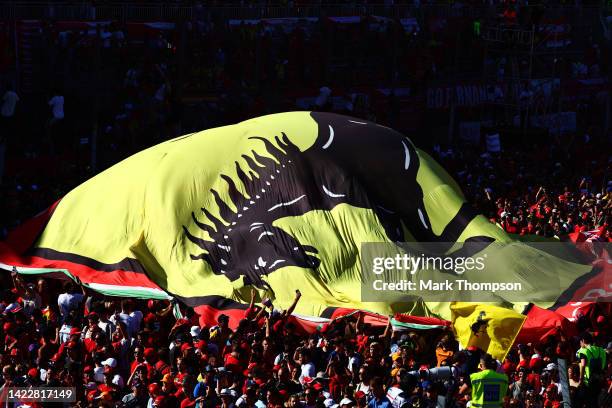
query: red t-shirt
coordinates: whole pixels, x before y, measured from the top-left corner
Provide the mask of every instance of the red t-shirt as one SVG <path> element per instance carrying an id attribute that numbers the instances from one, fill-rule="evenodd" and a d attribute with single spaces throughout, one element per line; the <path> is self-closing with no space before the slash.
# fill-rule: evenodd
<path id="1" fill-rule="evenodd" d="M 195 408 L 196 403 L 195 399 L 193 399 L 189 397 L 188 397 L 186 398 L 185 398 L 181 401 L 180 408 Z"/>

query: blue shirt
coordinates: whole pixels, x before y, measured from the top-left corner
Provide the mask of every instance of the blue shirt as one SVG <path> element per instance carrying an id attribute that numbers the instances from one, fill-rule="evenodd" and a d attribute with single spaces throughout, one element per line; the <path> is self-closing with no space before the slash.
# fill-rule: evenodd
<path id="1" fill-rule="evenodd" d="M 368 404 L 368 408 L 391 408 L 391 404 L 387 397 L 385 396 L 382 398 L 373 398 L 370 400 Z"/>

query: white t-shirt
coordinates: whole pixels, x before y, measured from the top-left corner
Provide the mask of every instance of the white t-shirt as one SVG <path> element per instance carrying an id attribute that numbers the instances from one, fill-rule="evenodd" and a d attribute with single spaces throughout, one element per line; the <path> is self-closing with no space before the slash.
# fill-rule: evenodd
<path id="1" fill-rule="evenodd" d="M 27 316 L 31 316 L 32 313 L 34 309 L 39 308 L 41 307 L 42 301 L 40 295 L 37 294 L 39 293 L 34 293 L 34 297 L 32 298 L 28 298 L 24 297 L 23 300 L 23 307 L 24 311 Z"/>
<path id="2" fill-rule="evenodd" d="M 4 117 L 12 117 L 15 112 L 15 108 L 17 103 L 20 99 L 17 94 L 13 91 L 6 91 L 2 99 L 2 103 L 1 114 Z"/>
<path id="3" fill-rule="evenodd" d="M 64 97 L 60 95 L 56 95 L 51 98 L 48 104 L 51 106 L 52 110 L 53 117 L 56 119 L 63 119 L 64 117 Z"/>
<path id="4" fill-rule="evenodd" d="M 140 329 L 140 325 L 143 318 L 142 312 L 138 311 L 132 311 L 129 315 L 123 312 L 119 313 L 119 320 L 126 325 L 127 333 L 128 337 L 134 337 Z M 108 319 L 113 323 L 117 325 L 115 314 Z"/>
<path id="5" fill-rule="evenodd" d="M 63 324 L 60 329 L 59 332 L 59 337 L 60 343 L 64 343 L 69 340 L 70 336 L 70 332 L 72 327 L 71 325 Z"/>
<path id="6" fill-rule="evenodd" d="M 76 309 L 83 300 L 84 296 L 82 294 L 76 293 L 71 294 L 67 293 L 63 293 L 58 296 L 58 305 L 62 316 L 67 316 L 71 310 Z"/>
<path id="7" fill-rule="evenodd" d="M 134 337 L 140 329 L 142 320 L 143 320 L 143 315 L 141 311 L 137 310 L 136 310 L 132 312 L 131 312 L 129 316 L 131 317 L 131 325 L 130 330 L 132 331 L 131 336 Z"/>
<path id="8" fill-rule="evenodd" d="M 304 377 L 307 377 L 314 378 L 315 374 L 315 368 L 314 364 L 309 362 L 310 363 L 302 364 L 301 367 L 301 374 L 299 378 L 300 383 L 304 383 L 303 382 Z"/>

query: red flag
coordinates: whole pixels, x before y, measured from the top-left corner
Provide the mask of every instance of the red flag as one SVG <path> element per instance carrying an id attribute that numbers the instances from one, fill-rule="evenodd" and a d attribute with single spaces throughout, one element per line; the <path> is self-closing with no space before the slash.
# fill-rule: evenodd
<path id="1" fill-rule="evenodd" d="M 515 341 L 516 344 L 523 343 L 531 343 L 543 341 L 550 335 L 555 335 L 562 333 L 567 337 L 574 336 L 577 332 L 575 324 L 562 315 L 554 311 L 543 309 L 537 306 L 533 305 L 527 315 L 527 319 L 524 324 Z"/>

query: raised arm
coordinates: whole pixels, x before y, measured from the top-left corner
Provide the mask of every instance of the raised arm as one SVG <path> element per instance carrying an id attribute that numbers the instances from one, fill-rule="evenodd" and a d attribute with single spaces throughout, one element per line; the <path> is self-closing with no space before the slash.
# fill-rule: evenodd
<path id="1" fill-rule="evenodd" d="M 249 307 L 251 309 L 253 308 L 255 304 L 255 300 L 257 293 L 257 291 L 253 288 L 251 288 L 251 297 Z"/>
<path id="2" fill-rule="evenodd" d="M 296 288 L 296 294 L 293 302 L 291 305 L 284 313 L 285 316 L 290 316 L 293 312 L 298 302 L 301 297 L 301 293 L 298 288 L 297 290 Z"/>

